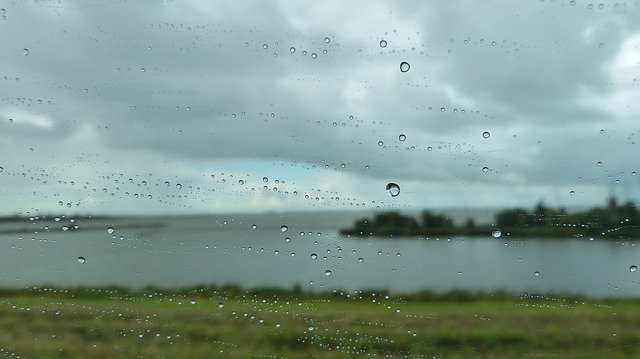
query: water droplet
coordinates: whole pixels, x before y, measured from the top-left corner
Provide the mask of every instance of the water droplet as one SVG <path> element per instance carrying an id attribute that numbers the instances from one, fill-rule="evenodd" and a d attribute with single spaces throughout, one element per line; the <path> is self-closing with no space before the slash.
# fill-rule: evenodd
<path id="1" fill-rule="evenodd" d="M 534 276 L 540 276 L 541 273 L 539 271 L 535 271 L 534 274 Z"/>
<path id="2" fill-rule="evenodd" d="M 24 56 L 28 56 L 30 51 L 28 50 L 30 49 L 24 48 L 23 50 L 23 54 Z"/>
<path id="3" fill-rule="evenodd" d="M 313 253 L 312 255 L 311 253 L 311 259 L 317 259 L 317 254 Z"/>
<path id="4" fill-rule="evenodd" d="M 281 324 L 279 323 L 275 323 L 275 327 L 278 328 L 282 327 L 281 326 Z"/>
<path id="5" fill-rule="evenodd" d="M 359 259 L 358 257 L 358 262 L 361 263 L 365 260 L 361 257 Z"/>
<path id="6" fill-rule="evenodd" d="M 238 181 L 239 186 L 240 185 L 244 185 L 245 181 L 241 179 Z"/>
<path id="7" fill-rule="evenodd" d="M 406 139 L 406 135 L 402 134 L 400 134 L 398 138 L 400 142 L 401 141 L 405 141 Z"/>
<path id="8" fill-rule="evenodd" d="M 330 38 L 329 37 L 325 37 L 325 40 L 324 38 L 325 43 L 330 43 Z"/>
<path id="9" fill-rule="evenodd" d="M 600 162 L 597 162 L 597 166 L 602 166 L 602 162 L 598 161 Z"/>
<path id="10" fill-rule="evenodd" d="M 170 186 L 170 182 L 166 181 L 164 183 L 165 187 L 169 187 Z"/>
<path id="11" fill-rule="evenodd" d="M 109 234 L 113 234 L 115 231 L 113 227 L 109 227 L 108 226 L 107 231 Z"/>
<path id="12" fill-rule="evenodd" d="M 263 44 L 263 49 L 268 49 L 268 45 L 267 44 Z"/>
<path id="13" fill-rule="evenodd" d="M 313 59 L 317 58 L 317 54 L 316 53 L 312 53 L 311 56 Z"/>
<path id="14" fill-rule="evenodd" d="M 400 68 L 401 72 L 405 72 L 409 71 L 410 67 L 410 64 L 407 62 L 403 62 L 400 64 Z"/>
<path id="15" fill-rule="evenodd" d="M 378 141 L 378 145 L 381 146 L 383 146 L 384 142 L 383 144 L 383 141 L 379 140 L 381 141 Z"/>
<path id="16" fill-rule="evenodd" d="M 85 259 L 84 257 L 80 256 L 81 257 L 77 257 L 79 258 L 77 259 L 80 264 L 84 264 L 86 260 Z"/>
<path id="17" fill-rule="evenodd" d="M 220 309 L 224 308 L 225 304 L 224 306 L 224 303 L 219 303 L 218 306 Z"/>
<path id="18" fill-rule="evenodd" d="M 381 48 L 385 48 L 387 45 L 387 41 L 383 39 L 381 39 L 379 44 Z"/>
<path id="19" fill-rule="evenodd" d="M 179 182 L 177 185 L 176 183 L 176 188 L 179 189 L 183 188 L 182 187 L 182 186 Z"/>
<path id="20" fill-rule="evenodd" d="M 486 173 L 487 171 L 488 173 L 489 168 L 485 166 L 485 167 L 482 168 L 482 172 Z"/>
<path id="21" fill-rule="evenodd" d="M 575 191 L 571 190 L 569 193 L 570 195 L 574 195 L 575 193 Z"/>
<path id="22" fill-rule="evenodd" d="M 636 265 L 631 265 L 629 268 L 630 272 L 636 272 L 637 270 L 638 269 Z"/>
<path id="23" fill-rule="evenodd" d="M 331 271 L 327 269 L 325 272 L 326 277 L 327 276 L 329 276 L 333 273 Z"/>
<path id="24" fill-rule="evenodd" d="M 486 132 L 483 132 L 482 137 L 486 139 L 490 137 L 490 133 L 488 131 L 484 131 Z"/>
<path id="25" fill-rule="evenodd" d="M 193 305 L 197 304 L 196 303 L 196 300 L 195 299 L 191 299 L 190 303 Z"/>
<path id="26" fill-rule="evenodd" d="M 497 229 L 492 232 L 492 236 L 495 238 L 500 238 L 502 234 L 501 230 Z"/>
<path id="27" fill-rule="evenodd" d="M 315 329 L 315 327 L 310 325 L 307 329 L 310 331 L 316 330 Z"/>
<path id="28" fill-rule="evenodd" d="M 296 51 L 295 47 L 290 47 L 290 49 L 289 49 L 291 53 L 295 53 Z"/>
<path id="29" fill-rule="evenodd" d="M 257 229 L 257 225 L 255 224 L 253 224 L 252 227 L 252 229 L 255 229 L 253 230 Z"/>
<path id="30" fill-rule="evenodd" d="M 392 197 L 394 197 L 398 196 L 400 192 L 400 187 L 395 183 L 391 182 L 386 185 L 386 190 L 390 193 Z"/>
<path id="31" fill-rule="evenodd" d="M 267 177 L 263 177 L 262 181 L 265 183 L 269 182 L 268 181 L 268 178 Z"/>

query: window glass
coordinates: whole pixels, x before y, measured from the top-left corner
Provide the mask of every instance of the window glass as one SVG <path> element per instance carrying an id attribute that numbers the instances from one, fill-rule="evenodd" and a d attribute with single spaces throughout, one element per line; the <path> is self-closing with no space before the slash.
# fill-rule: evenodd
<path id="1" fill-rule="evenodd" d="M 577 0 L 404 2 L 122 1 L 9 0 L 0 2 L 0 329 L 0 355 L 9 358 L 64 357 L 411 357 L 515 357 L 536 356 L 635 357 L 639 353 L 640 235 L 640 148 L 640 5 L 637 1 L 595 2 Z"/>

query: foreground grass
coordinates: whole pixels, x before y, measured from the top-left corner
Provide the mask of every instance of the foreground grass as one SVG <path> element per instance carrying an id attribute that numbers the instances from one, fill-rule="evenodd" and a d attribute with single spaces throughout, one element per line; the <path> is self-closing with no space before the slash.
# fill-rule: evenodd
<path id="1" fill-rule="evenodd" d="M 387 357 L 503 358 L 540 357 L 580 357 L 637 358 L 640 354 L 640 303 L 629 301 L 589 301 L 546 297 L 472 296 L 391 297 L 374 293 L 315 295 L 230 290 L 201 288 L 178 292 L 105 290 L 66 291 L 62 290 L 31 290 L 0 293 L 0 356 L 27 358 L 134 358 L 141 357 L 164 358 L 309 358 L 346 358 L 364 356 Z"/>

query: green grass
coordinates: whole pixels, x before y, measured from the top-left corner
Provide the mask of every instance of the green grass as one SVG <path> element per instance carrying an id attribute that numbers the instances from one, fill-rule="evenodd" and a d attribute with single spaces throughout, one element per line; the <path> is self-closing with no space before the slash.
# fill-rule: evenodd
<path id="1" fill-rule="evenodd" d="M 576 298 L 516 297 L 505 295 L 462 295 L 458 293 L 393 297 L 372 293 L 353 295 L 324 294 L 316 295 L 278 291 L 247 292 L 230 288 L 198 288 L 173 292 L 156 290 L 134 291 L 118 290 L 36 290 L 2 291 L 0 295 L 0 356 L 28 358 L 124 358 L 141 357 L 164 358 L 295 358 L 408 357 L 480 358 L 565 357 L 637 358 L 640 354 L 640 303 L 628 300 L 606 301 L 588 301 Z"/>

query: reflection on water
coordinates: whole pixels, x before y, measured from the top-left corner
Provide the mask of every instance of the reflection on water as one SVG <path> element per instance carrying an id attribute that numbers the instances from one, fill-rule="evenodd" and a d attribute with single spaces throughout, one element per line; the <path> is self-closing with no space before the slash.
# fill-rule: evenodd
<path id="1" fill-rule="evenodd" d="M 152 218 L 135 220 L 79 221 L 76 231 L 61 231 L 62 222 L 36 224 L 27 233 L 0 234 L 0 287 L 21 287 L 33 285 L 90 286 L 116 285 L 137 288 L 149 286 L 178 287 L 212 283 L 221 284 L 228 282 L 247 287 L 290 287 L 297 284 L 308 290 L 386 288 L 394 292 L 409 292 L 427 289 L 442 291 L 457 289 L 468 290 L 581 294 L 592 297 L 640 297 L 639 272 L 630 269 L 640 261 L 635 243 L 605 240 L 569 239 L 543 239 L 511 240 L 507 238 L 494 238 L 489 232 L 485 238 L 446 238 L 422 240 L 409 238 L 390 239 L 370 237 L 361 239 L 342 237 L 336 232 L 339 227 L 351 222 L 352 218 L 327 214 L 298 214 L 294 216 L 271 215 L 223 217 Z"/>

